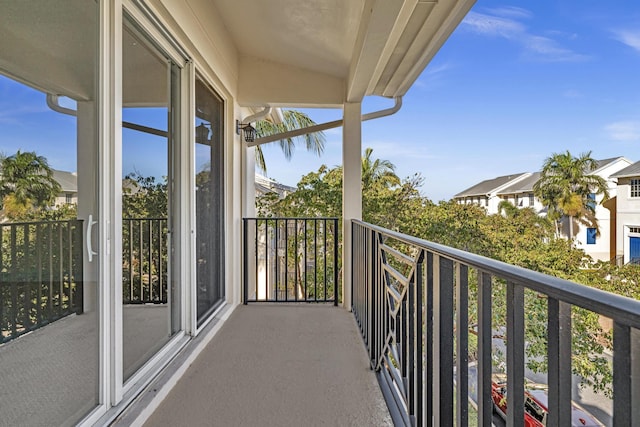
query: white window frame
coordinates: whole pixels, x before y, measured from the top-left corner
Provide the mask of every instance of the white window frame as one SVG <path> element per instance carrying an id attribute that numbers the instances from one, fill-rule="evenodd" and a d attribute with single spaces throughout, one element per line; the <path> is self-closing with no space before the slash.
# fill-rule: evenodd
<path id="1" fill-rule="evenodd" d="M 632 198 L 640 198 L 640 178 L 631 178 L 629 182 L 630 190 L 629 197 Z"/>

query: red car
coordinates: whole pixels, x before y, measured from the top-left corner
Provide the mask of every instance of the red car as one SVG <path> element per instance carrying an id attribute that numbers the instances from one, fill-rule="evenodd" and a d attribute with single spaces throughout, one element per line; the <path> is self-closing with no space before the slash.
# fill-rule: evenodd
<path id="1" fill-rule="evenodd" d="M 547 425 L 548 407 L 548 386 L 544 384 L 533 383 L 525 380 L 525 418 L 524 423 L 525 427 L 543 427 Z M 492 398 L 496 412 L 506 419 L 507 405 L 506 390 L 507 382 L 507 378 L 505 374 L 495 373 L 492 376 Z M 604 427 L 604 425 L 575 402 L 572 402 L 572 426 L 597 427 Z"/>

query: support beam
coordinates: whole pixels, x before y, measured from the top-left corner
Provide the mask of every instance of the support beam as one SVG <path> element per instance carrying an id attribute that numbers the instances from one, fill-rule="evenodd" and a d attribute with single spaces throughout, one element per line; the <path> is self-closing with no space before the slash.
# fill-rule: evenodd
<path id="1" fill-rule="evenodd" d="M 351 297 L 352 265 L 351 261 L 352 251 L 351 219 L 362 219 L 362 181 L 361 158 L 362 154 L 361 129 L 361 103 L 345 103 L 343 109 L 343 204 L 343 271 L 342 284 L 343 290 L 342 295 L 343 307 L 351 310 Z"/>

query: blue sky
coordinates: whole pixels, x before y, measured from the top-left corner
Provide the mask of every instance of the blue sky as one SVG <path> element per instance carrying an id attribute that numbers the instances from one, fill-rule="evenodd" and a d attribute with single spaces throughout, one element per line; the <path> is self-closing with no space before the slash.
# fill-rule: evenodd
<path id="1" fill-rule="evenodd" d="M 553 153 L 568 150 L 575 155 L 589 150 L 596 159 L 624 156 L 634 162 L 640 160 L 640 1 L 559 1 L 511 2 L 479 0 L 404 98 L 403 108 L 393 116 L 363 123 L 363 148 L 372 146 L 374 157 L 390 160 L 396 165 L 398 176 L 405 177 L 418 172 L 426 179 L 421 192 L 435 201 L 448 198 L 480 181 L 502 175 L 539 170 L 543 161 Z M 319 159 L 301 149 L 296 150 L 293 161 L 287 162 L 277 147 L 264 147 L 268 169 L 267 176 L 293 186 L 302 175 L 324 164 L 331 166 L 341 164 L 341 129 L 326 131 L 327 145 L 325 154 Z M 318 123 L 340 117 L 340 111 L 304 110 Z M 363 113 L 392 104 L 387 100 L 365 101 Z"/>
<path id="2" fill-rule="evenodd" d="M 640 160 L 640 2 L 628 0 L 608 2 L 585 0 L 540 0 L 533 2 L 513 2 L 479 0 L 404 98 L 402 110 L 392 116 L 363 123 L 363 148 L 372 147 L 374 157 L 390 160 L 396 165 L 398 175 L 405 178 L 419 172 L 425 179 L 421 192 L 435 201 L 446 199 L 480 181 L 501 175 L 538 170 L 545 159 L 553 153 L 568 150 L 575 155 L 589 150 L 596 159 L 624 156 L 634 162 Z M 34 150 L 47 157 L 55 169 L 76 171 L 75 118 L 49 111 L 43 94 L 0 76 L 0 153 L 13 154 L 17 149 Z M 326 130 L 327 144 L 325 154 L 318 158 L 298 148 L 291 163 L 285 160 L 278 146 L 264 148 L 268 167 L 267 175 L 289 185 L 295 185 L 301 176 L 323 165 L 333 166 L 341 164 L 341 129 Z M 125 173 L 135 169 L 144 174 L 166 175 L 166 144 L 157 144 L 159 138 L 125 130 Z M 125 119 L 160 128 L 165 111 L 125 111 Z M 318 124 L 341 117 L 340 110 L 305 110 Z M 389 100 L 373 98 L 364 100 L 363 113 L 385 108 L 393 103 Z M 156 152 L 163 160 L 150 162 L 148 152 Z"/>

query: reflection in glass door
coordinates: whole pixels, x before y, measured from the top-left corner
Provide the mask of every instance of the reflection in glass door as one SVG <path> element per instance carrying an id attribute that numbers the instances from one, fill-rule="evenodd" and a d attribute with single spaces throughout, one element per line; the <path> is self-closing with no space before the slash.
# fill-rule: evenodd
<path id="1" fill-rule="evenodd" d="M 196 223 L 196 270 L 197 292 L 197 318 L 200 326 L 224 298 L 224 238 L 223 179 L 224 175 L 223 136 L 223 101 L 198 77 L 196 83 L 196 142 L 195 149 Z"/>
<path id="2" fill-rule="evenodd" d="M 96 195 L 100 190 L 97 183 L 102 172 L 98 162 L 96 74 L 98 2 L 82 0 L 69 0 L 62 2 L 23 2 L 2 0 L 0 6 L 0 183 L 0 425 L 74 425 L 96 407 L 99 401 L 99 314 L 98 257 L 90 258 L 85 243 L 99 248 L 100 238 L 94 223 L 99 221 Z"/>
<path id="3" fill-rule="evenodd" d="M 125 20 L 123 35 L 123 70 L 122 201 L 122 241 L 123 311 L 123 377 L 125 381 L 158 352 L 180 328 L 178 287 L 172 277 L 175 272 L 173 267 L 174 253 L 172 234 L 175 225 L 172 204 L 173 171 L 177 114 L 177 95 L 179 83 L 179 69 L 129 20 Z"/>

